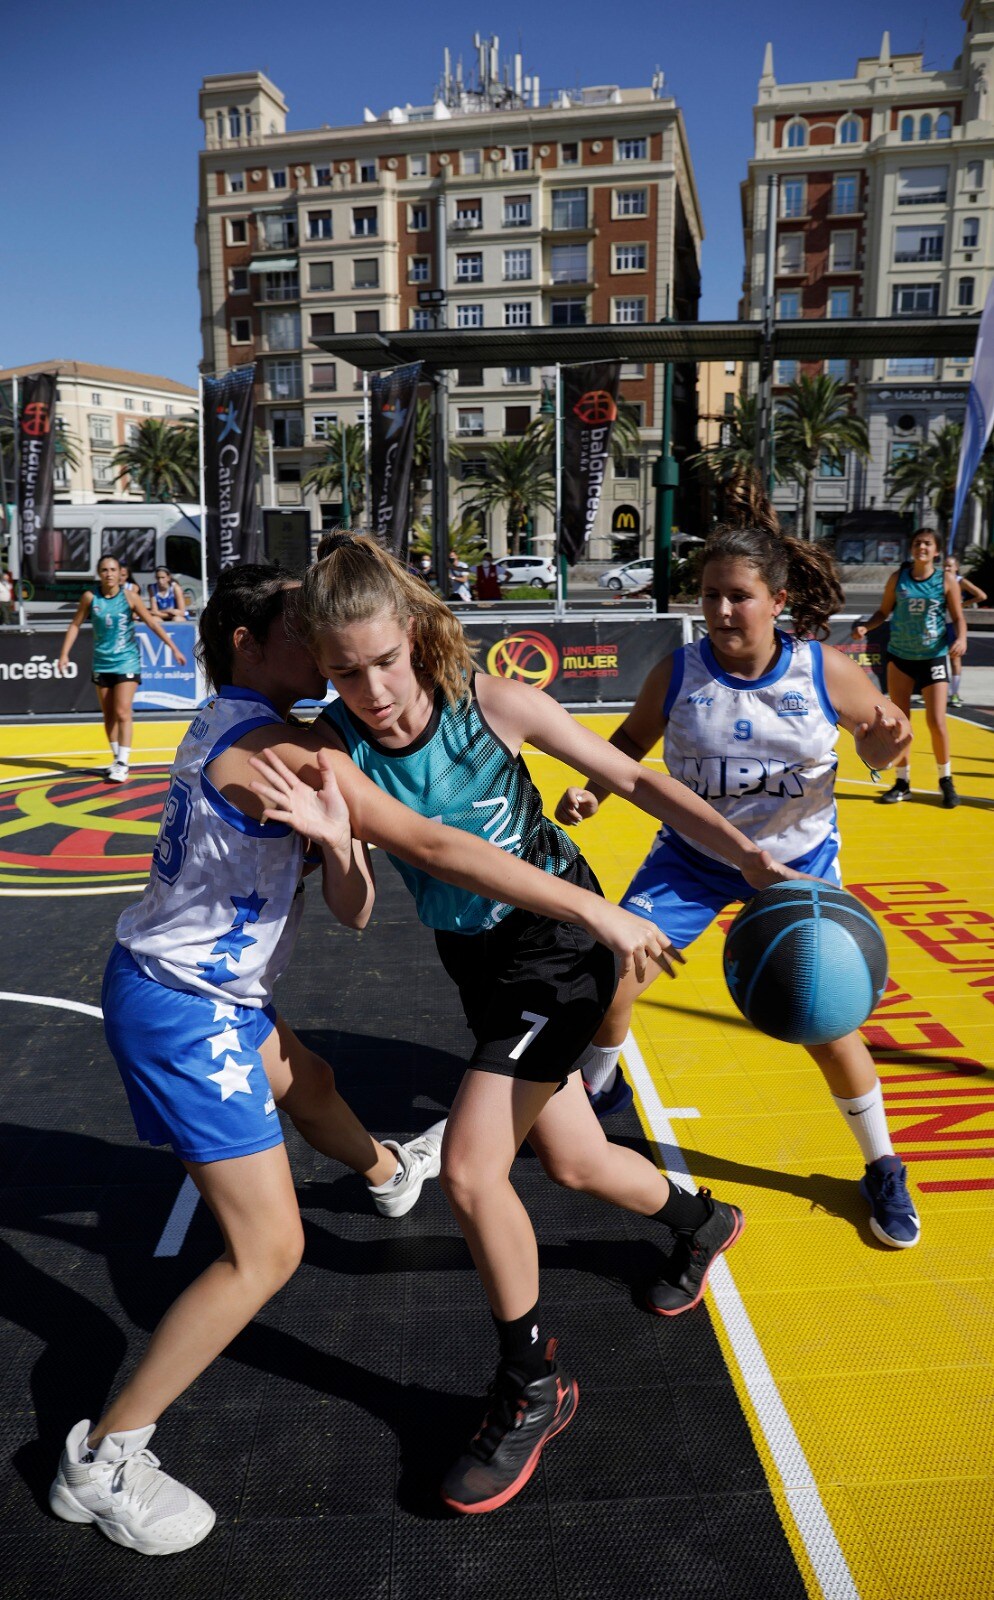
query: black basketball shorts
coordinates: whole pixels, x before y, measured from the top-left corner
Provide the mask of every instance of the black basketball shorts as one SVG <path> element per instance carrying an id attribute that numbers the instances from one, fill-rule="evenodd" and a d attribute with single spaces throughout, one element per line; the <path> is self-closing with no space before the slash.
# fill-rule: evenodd
<path id="1" fill-rule="evenodd" d="M 122 673 L 106 671 L 92 673 L 92 681 L 95 686 L 107 688 L 111 688 L 120 683 L 133 683 L 137 686 L 141 685 L 142 680 L 139 672 Z"/>
<path id="2" fill-rule="evenodd" d="M 948 656 L 944 654 L 929 658 L 921 659 L 902 658 L 890 653 L 887 660 L 899 671 L 911 679 L 916 692 L 921 693 L 925 688 L 937 683 L 948 683 L 950 678 Z"/>
<path id="3" fill-rule="evenodd" d="M 612 1000 L 617 980 L 615 955 L 577 926 L 516 909 L 494 928 L 472 936 L 436 930 L 436 944 L 445 969 L 457 985 L 469 1027 L 477 1040 L 470 1067 L 538 1083 L 563 1081 L 596 1032 Z M 596 894 L 603 893 L 589 866 L 581 857 L 560 876 Z"/>

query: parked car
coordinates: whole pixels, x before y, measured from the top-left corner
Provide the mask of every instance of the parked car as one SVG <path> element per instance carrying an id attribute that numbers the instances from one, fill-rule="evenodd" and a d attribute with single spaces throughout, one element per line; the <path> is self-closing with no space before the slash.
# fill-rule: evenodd
<path id="1" fill-rule="evenodd" d="M 555 588 L 555 565 L 552 557 L 526 556 L 508 556 L 497 560 L 498 578 L 503 587 L 518 587 L 526 585 L 536 588 Z"/>
<path id="2" fill-rule="evenodd" d="M 598 577 L 598 584 L 615 592 L 637 590 L 651 583 L 653 574 L 653 558 L 649 556 L 609 568 Z M 702 545 L 704 541 L 699 537 L 687 534 L 677 533 L 672 536 L 671 549 L 673 558 L 685 558 L 693 549 Z"/>

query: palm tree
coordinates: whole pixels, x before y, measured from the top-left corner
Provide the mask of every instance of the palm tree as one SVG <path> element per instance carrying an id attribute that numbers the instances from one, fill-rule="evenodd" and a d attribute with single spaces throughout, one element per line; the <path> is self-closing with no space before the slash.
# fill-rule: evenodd
<path id="1" fill-rule="evenodd" d="M 869 455 L 869 440 L 865 421 L 853 413 L 851 387 L 823 374 L 813 378 L 805 376 L 791 385 L 778 405 L 782 432 L 780 437 L 787 472 L 803 489 L 803 536 L 810 541 L 814 536 L 814 484 L 819 465 L 823 458 L 833 463 L 842 463 L 850 452 L 862 459 Z"/>
<path id="2" fill-rule="evenodd" d="M 167 502 L 185 498 L 194 500 L 198 493 L 199 463 L 198 428 L 195 420 L 170 421 L 153 417 L 136 424 L 132 439 L 116 451 L 111 461 L 119 480 L 127 478 L 140 487 L 146 501 Z"/>
<path id="3" fill-rule="evenodd" d="M 894 463 L 887 477 L 888 497 L 900 496 L 900 510 L 905 511 L 915 508 L 923 499 L 928 501 L 939 522 L 939 529 L 944 541 L 953 507 L 956 481 L 963 430 L 959 424 L 945 422 L 915 453 L 904 456 Z"/>
<path id="4" fill-rule="evenodd" d="M 303 488 L 314 488 L 320 497 L 328 497 L 333 494 L 342 495 L 343 425 L 337 425 L 327 433 L 327 447 L 323 459 L 308 470 L 300 481 Z M 353 518 L 360 517 L 365 505 L 365 453 L 364 428 L 361 423 L 344 426 L 344 448 L 349 502 Z"/>
<path id="5" fill-rule="evenodd" d="M 427 485 L 431 475 L 433 440 L 431 405 L 427 399 L 417 400 L 412 461 L 410 521 L 412 526 L 422 520 L 423 510 L 428 491 Z"/>
<path id="6" fill-rule="evenodd" d="M 480 447 L 484 459 L 480 469 L 464 479 L 458 488 L 471 499 L 473 507 L 482 513 L 503 509 L 513 554 L 520 553 L 521 536 L 533 511 L 539 508 L 554 510 L 556 497 L 554 471 L 548 448 L 548 430 L 543 420 L 536 420 L 521 437 L 502 439 Z M 454 457 L 462 459 L 465 452 L 457 445 L 451 450 Z"/>
<path id="7" fill-rule="evenodd" d="M 630 402 L 620 399 L 617 403 L 617 414 L 612 424 L 609 445 L 612 461 L 619 466 L 628 458 L 639 453 L 642 441 L 642 436 L 636 413 Z M 542 440 L 552 465 L 555 457 L 555 417 L 543 411 L 530 426 Z"/>

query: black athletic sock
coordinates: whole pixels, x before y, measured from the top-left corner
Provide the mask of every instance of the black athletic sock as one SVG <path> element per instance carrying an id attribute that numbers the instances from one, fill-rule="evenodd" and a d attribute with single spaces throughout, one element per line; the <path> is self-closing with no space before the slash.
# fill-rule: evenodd
<path id="1" fill-rule="evenodd" d="M 709 1211 L 705 1201 L 697 1194 L 691 1194 L 671 1182 L 667 1201 L 655 1215 L 675 1233 L 693 1233 L 707 1221 Z"/>
<path id="2" fill-rule="evenodd" d="M 493 1320 L 498 1334 L 501 1366 L 521 1375 L 526 1383 L 546 1373 L 545 1345 L 539 1335 L 539 1302 L 535 1306 L 527 1313 L 516 1319 L 504 1321 L 494 1316 Z"/>

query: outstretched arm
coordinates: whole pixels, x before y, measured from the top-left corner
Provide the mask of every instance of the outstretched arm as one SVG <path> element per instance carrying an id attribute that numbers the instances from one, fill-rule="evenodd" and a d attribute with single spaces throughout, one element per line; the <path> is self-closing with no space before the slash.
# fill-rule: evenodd
<path id="1" fill-rule="evenodd" d="M 634 762 L 641 762 L 663 733 L 665 726 L 662 708 L 670 683 L 673 657 L 667 657 L 649 672 L 640 690 L 634 706 L 625 719 L 611 735 L 608 742 Z M 568 787 L 556 806 L 555 820 L 570 827 L 595 814 L 604 798 L 612 791 L 589 775 L 585 785 Z"/>
<path id="2" fill-rule="evenodd" d="M 880 606 L 864 624 L 856 624 L 852 630 L 854 637 L 861 638 L 871 632 L 892 614 L 896 601 L 896 590 L 898 573 L 894 572 L 888 578 Z"/>
<path id="3" fill-rule="evenodd" d="M 912 731 L 908 719 L 886 695 L 876 690 L 863 670 L 833 647 L 822 646 L 826 688 L 841 725 L 853 734 L 857 752 L 868 767 L 880 771 L 892 766 L 907 752 L 912 740 Z"/>
<path id="4" fill-rule="evenodd" d="M 92 602 L 93 596 L 91 591 L 85 591 L 81 597 L 75 613 L 66 631 L 62 644 L 58 660 L 58 671 L 63 673 L 67 669 L 70 653 L 78 636 L 79 630 L 89 613 Z"/>
<path id="5" fill-rule="evenodd" d="M 319 751 L 316 758 L 320 788 L 298 777 L 272 747 L 247 758 L 256 776 L 250 786 L 264 805 L 261 819 L 290 827 L 321 851 L 323 898 L 335 917 L 345 925 L 361 929 L 368 921 L 374 898 L 372 879 L 365 862 L 365 854 L 354 849 L 350 812 L 335 778 L 330 752 Z"/>
<path id="6" fill-rule="evenodd" d="M 185 665 L 186 657 L 179 649 L 156 617 L 151 614 L 141 597 L 136 591 L 127 591 L 127 596 L 130 606 L 139 619 L 143 623 L 165 643 L 172 653 L 178 665 Z"/>

